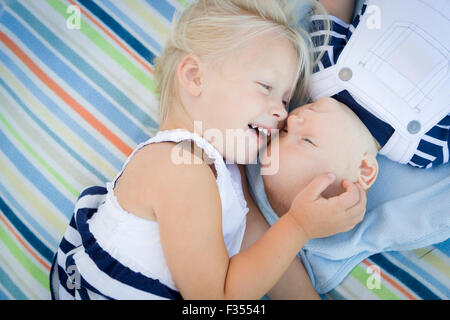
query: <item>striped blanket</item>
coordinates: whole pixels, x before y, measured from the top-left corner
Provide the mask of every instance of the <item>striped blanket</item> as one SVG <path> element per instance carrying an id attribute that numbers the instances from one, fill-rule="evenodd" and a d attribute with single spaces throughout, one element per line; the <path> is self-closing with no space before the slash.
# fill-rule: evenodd
<path id="1" fill-rule="evenodd" d="M 138 144 L 154 135 L 157 129 L 158 105 L 154 92 L 153 61 L 163 48 L 174 14 L 184 9 L 189 2 L 182 0 L 130 0 L 126 1 L 104 0 L 0 0 L 0 299 L 50 299 L 49 274 L 51 261 L 71 217 L 74 203 L 82 189 L 89 185 L 101 185 L 113 178 L 125 159 Z M 367 259 L 355 268 L 339 287 L 324 296 L 331 299 L 450 299 L 450 240 L 443 243 L 419 250 L 378 254 Z"/>

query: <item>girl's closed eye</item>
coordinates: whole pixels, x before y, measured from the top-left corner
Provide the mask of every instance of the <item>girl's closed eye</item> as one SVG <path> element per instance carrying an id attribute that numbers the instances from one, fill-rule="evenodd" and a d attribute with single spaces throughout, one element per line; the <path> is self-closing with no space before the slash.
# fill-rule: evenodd
<path id="1" fill-rule="evenodd" d="M 317 146 L 311 139 L 307 138 L 301 138 L 301 141 L 311 145 L 315 147 L 317 147 Z"/>
<path id="2" fill-rule="evenodd" d="M 264 83 L 258 82 L 259 85 L 265 90 L 267 94 L 270 94 L 272 92 L 273 88 L 273 87 Z M 284 99 L 282 100 L 282 104 L 286 107 L 289 103 L 289 101 Z"/>
<path id="3" fill-rule="evenodd" d="M 258 84 L 269 93 L 272 91 L 272 86 L 259 82 Z"/>

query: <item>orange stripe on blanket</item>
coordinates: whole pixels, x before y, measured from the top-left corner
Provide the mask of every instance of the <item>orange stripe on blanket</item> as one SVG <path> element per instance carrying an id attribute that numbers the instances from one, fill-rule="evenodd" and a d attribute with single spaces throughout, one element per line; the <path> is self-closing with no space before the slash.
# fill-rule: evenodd
<path id="1" fill-rule="evenodd" d="M 388 276 L 382 272 L 380 270 L 381 277 L 384 279 L 408 298 L 408 299 L 413 300 L 417 300 L 417 298 L 412 295 L 408 292 L 399 284 L 393 279 Z M 366 260 L 364 260 L 363 263 L 370 267 L 370 266 L 374 265 L 372 264 Z"/>
<path id="2" fill-rule="evenodd" d="M 34 257 L 47 271 L 50 271 L 50 265 L 48 264 L 36 254 L 32 248 L 27 244 L 2 215 L 0 215 L 0 219 L 7 228 L 20 243 L 30 255 Z"/>
<path id="3" fill-rule="evenodd" d="M 75 6 L 79 7 L 83 15 L 85 16 L 93 23 L 99 28 L 132 57 L 146 69 L 152 74 L 154 73 L 153 69 L 150 67 L 141 59 L 134 53 L 116 37 L 110 32 L 106 29 L 94 18 L 85 10 L 78 5 L 72 0 L 68 0 L 68 2 Z"/>
<path id="4" fill-rule="evenodd" d="M 133 150 L 129 146 L 107 128 L 88 111 L 74 99 L 55 82 L 26 55 L 7 35 L 0 31 L 0 39 L 33 73 L 69 106 L 103 136 L 122 152 L 125 156 L 129 156 Z"/>

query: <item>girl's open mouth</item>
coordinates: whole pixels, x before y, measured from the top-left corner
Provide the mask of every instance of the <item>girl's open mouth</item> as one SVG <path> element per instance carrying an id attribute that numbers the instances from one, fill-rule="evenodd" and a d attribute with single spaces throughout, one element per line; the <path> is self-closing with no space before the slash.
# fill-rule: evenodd
<path id="1" fill-rule="evenodd" d="M 256 124 L 249 124 L 248 126 L 255 134 L 257 138 L 258 142 L 258 147 L 261 147 L 264 142 L 269 143 L 271 134 L 272 134 L 271 129 L 266 128 Z"/>

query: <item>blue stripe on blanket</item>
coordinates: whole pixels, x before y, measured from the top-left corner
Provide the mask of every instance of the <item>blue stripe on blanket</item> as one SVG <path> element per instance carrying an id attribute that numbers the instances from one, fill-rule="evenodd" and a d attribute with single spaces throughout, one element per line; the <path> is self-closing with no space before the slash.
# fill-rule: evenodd
<path id="1" fill-rule="evenodd" d="M 52 246 L 52 252 L 57 248 L 59 239 L 55 239 L 53 236 L 48 233 L 47 229 L 37 222 L 35 218 L 12 196 L 7 190 L 4 185 L 0 183 L 0 192 L 3 196 L 5 200 L 9 203 L 10 207 L 13 207 L 15 212 L 20 215 L 22 220 L 24 221 L 34 230 L 35 234 L 39 234 L 39 236 L 43 238 L 48 244 Z"/>
<path id="2" fill-rule="evenodd" d="M 20 220 L 3 199 L 0 195 L 0 211 L 2 211 L 5 216 L 13 226 L 23 237 L 32 247 L 38 251 L 40 255 L 44 257 L 48 262 L 52 261 L 54 254 L 38 237 L 36 237 L 34 233 Z"/>
<path id="3" fill-rule="evenodd" d="M 173 16 L 175 12 L 175 8 L 168 2 L 159 0 L 144 0 L 153 7 L 166 18 L 169 22 L 172 21 Z"/>
<path id="4" fill-rule="evenodd" d="M 18 78 L 28 91 L 34 95 L 49 111 L 53 115 L 57 117 L 61 122 L 73 132 L 77 134 L 91 149 L 96 151 L 104 160 L 109 162 L 115 169 L 120 170 L 122 166 L 122 161 L 113 154 L 106 146 L 107 145 L 101 143 L 84 128 L 75 121 L 74 117 L 69 115 L 59 107 L 57 103 L 52 100 L 46 93 L 37 86 L 35 82 L 28 77 L 9 57 L 0 50 L 0 61 L 6 67 Z"/>
<path id="5" fill-rule="evenodd" d="M 76 68 L 84 73 L 94 83 L 101 88 L 123 108 L 133 116 L 137 120 L 141 122 L 143 126 L 157 128 L 158 124 L 145 112 L 140 108 L 121 91 L 116 88 L 113 84 L 84 60 L 73 50 L 53 33 L 42 23 L 37 19 L 23 6 L 18 2 L 9 2 L 7 5 L 38 33 L 56 50 L 64 57 L 72 63 Z"/>
<path id="6" fill-rule="evenodd" d="M 100 7 L 97 4 L 90 0 L 78 0 L 78 2 L 88 9 L 88 10 L 98 18 L 107 26 L 112 30 L 141 56 L 152 65 L 155 57 L 155 55 L 151 52 L 138 40 L 132 35 L 120 24 Z"/>
<path id="7" fill-rule="evenodd" d="M 26 295 L 20 289 L 9 276 L 0 266 L 0 283 L 2 287 L 6 290 L 12 295 L 14 299 L 23 300 L 27 299 Z"/>
<path id="8" fill-rule="evenodd" d="M 16 147 L 1 130 L 0 133 L 0 149 L 6 156 L 28 180 L 32 184 L 51 202 L 56 206 L 58 210 L 68 218 L 70 218 L 73 206 L 72 202 L 69 200 L 51 183 L 42 174 L 24 155 L 22 155 Z"/>
<path id="9" fill-rule="evenodd" d="M 2 15 L 1 22 L 14 34 L 43 62 L 62 79 L 71 86 L 74 91 L 75 91 L 94 107 L 99 111 L 119 129 L 123 131 L 126 135 L 136 143 L 147 140 L 150 136 L 146 133 L 127 117 L 97 90 L 77 74 L 73 68 L 71 68 L 50 50 L 16 19 L 6 10 Z"/>
<path id="10" fill-rule="evenodd" d="M 146 32 L 138 25 L 118 8 L 109 0 L 99 0 L 103 7 L 106 8 L 113 14 L 121 20 L 122 20 L 124 24 L 129 26 L 141 39 L 146 41 L 148 45 L 158 52 L 155 54 L 160 54 L 163 49 L 161 45 L 157 42 Z M 156 2 L 161 2 L 160 0 Z"/>
<path id="11" fill-rule="evenodd" d="M 12 90 L 1 78 L 0 81 L 0 85 L 3 86 L 8 93 L 27 114 L 33 121 L 37 124 L 54 140 L 76 160 L 83 165 L 86 169 L 92 173 L 103 182 L 107 182 L 107 178 L 105 177 L 85 160 L 79 156 L 79 154 L 72 148 L 68 145 L 60 138 L 42 121 L 28 108 L 25 104 Z"/>
<path id="12" fill-rule="evenodd" d="M 450 257 L 450 239 L 446 241 L 438 244 L 434 245 L 436 248 L 447 256 Z"/>
<path id="13" fill-rule="evenodd" d="M 425 269 L 416 264 L 399 252 L 392 251 L 387 254 L 394 258 L 404 266 L 414 273 L 413 276 L 416 277 L 418 276 L 427 282 L 437 290 L 447 297 L 450 297 L 450 289 L 444 285 L 437 279 Z"/>
<path id="14" fill-rule="evenodd" d="M 389 261 L 386 257 L 381 254 L 377 254 L 372 256 L 368 259 L 376 264 L 388 272 L 392 275 L 392 274 L 419 296 L 423 299 L 428 300 L 440 300 L 440 298 L 433 293 L 416 279 L 406 272 Z"/>

